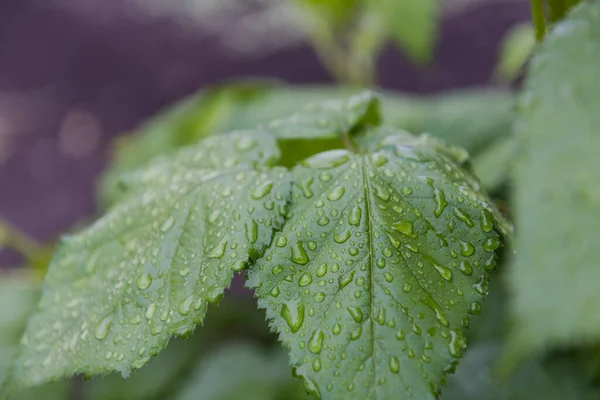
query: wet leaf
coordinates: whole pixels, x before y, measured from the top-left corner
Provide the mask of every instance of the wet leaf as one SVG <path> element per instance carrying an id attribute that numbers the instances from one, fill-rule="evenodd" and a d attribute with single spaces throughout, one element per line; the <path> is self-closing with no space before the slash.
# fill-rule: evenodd
<path id="1" fill-rule="evenodd" d="M 64 237 L 49 267 L 39 308 L 31 319 L 22 340 L 21 353 L 13 372 L 11 386 L 21 387 L 34 385 L 78 373 L 93 375 L 118 371 L 124 376 L 144 365 L 164 347 L 172 335 L 188 335 L 198 323 L 202 323 L 208 303 L 217 302 L 236 271 L 244 269 L 249 262 L 261 255 L 270 242 L 273 230 L 281 227 L 289 192 L 288 172 L 282 168 L 266 168 L 279 155 L 274 140 L 270 135 L 253 132 L 236 132 L 206 139 L 195 147 L 185 149 L 168 159 L 158 159 L 149 166 L 127 176 L 121 200 L 103 217 L 77 235 Z"/>
<path id="2" fill-rule="evenodd" d="M 343 150 L 335 150 L 315 155 L 293 169 L 293 194 L 287 222 L 264 255 L 250 270 L 249 285 L 255 288 L 259 301 L 284 345 L 290 349 L 291 362 L 297 374 L 304 377 L 307 390 L 326 399 L 372 399 L 405 398 L 434 399 L 446 374 L 450 371 L 466 345 L 466 330 L 471 315 L 481 312 L 481 302 L 488 290 L 488 277 L 496 262 L 495 250 L 502 244 L 496 229 L 496 214 L 478 188 L 477 182 L 459 167 L 456 153 L 431 138 L 397 133 L 376 142 L 370 152 L 364 145 L 359 155 Z"/>
<path id="3" fill-rule="evenodd" d="M 274 120 L 266 125 L 266 129 L 273 135 L 279 139 L 306 139 L 317 138 L 322 139 L 339 137 L 345 133 L 350 133 L 369 126 L 375 126 L 379 124 L 381 118 L 379 108 L 379 100 L 373 92 L 366 91 L 341 101 L 337 100 L 310 104 L 301 111 L 284 118 Z"/>

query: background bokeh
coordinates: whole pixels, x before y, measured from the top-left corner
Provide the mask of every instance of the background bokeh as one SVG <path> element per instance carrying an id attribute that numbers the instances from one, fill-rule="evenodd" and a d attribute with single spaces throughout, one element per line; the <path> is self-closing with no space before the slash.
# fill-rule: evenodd
<path id="1" fill-rule="evenodd" d="M 211 83 L 244 76 L 276 78 L 292 83 L 320 83 L 332 81 L 296 27 L 296 16 L 282 0 L 0 0 L 0 216 L 37 240 L 47 241 L 94 213 L 97 178 L 109 159 L 111 138 L 135 128 L 142 121 L 166 105 Z M 522 0 L 446 0 L 433 65 L 416 67 L 391 45 L 385 49 L 377 66 L 382 87 L 416 93 L 433 93 L 449 89 L 495 84 L 493 76 L 502 37 L 511 26 L 529 19 L 528 1 Z M 14 266 L 20 261 L 16 254 L 0 250 L 0 267 Z"/>

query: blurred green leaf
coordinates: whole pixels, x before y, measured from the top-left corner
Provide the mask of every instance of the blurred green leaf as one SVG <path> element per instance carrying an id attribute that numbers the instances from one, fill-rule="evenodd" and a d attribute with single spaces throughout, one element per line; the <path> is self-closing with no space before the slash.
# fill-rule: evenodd
<path id="1" fill-rule="evenodd" d="M 539 47 L 530 65 L 517 128 L 519 153 L 514 173 L 514 192 L 515 224 L 518 228 L 515 243 L 516 256 L 509 275 L 510 290 L 513 294 L 510 316 L 515 325 L 510 338 L 505 368 L 525 356 L 552 348 L 600 340 L 600 320 L 598 312 L 600 271 L 598 267 L 600 191 L 598 172 L 600 168 L 600 113 L 600 81 L 598 73 L 600 62 L 600 2 L 594 1 L 580 5 L 565 19 L 558 23 Z"/>
<path id="2" fill-rule="evenodd" d="M 230 299 L 226 298 L 219 305 L 209 308 L 205 324 L 186 339 L 173 339 L 167 348 L 143 368 L 137 371 L 125 380 L 116 373 L 103 378 L 97 378 L 85 383 L 85 400 L 161 400 L 165 398 L 175 398 L 190 385 L 195 377 L 193 371 L 197 364 L 207 365 L 207 360 L 213 357 L 210 353 L 218 349 L 228 349 L 232 341 L 243 340 L 277 345 L 275 339 L 269 332 L 263 312 L 256 308 L 256 303 L 247 299 Z M 280 374 L 291 375 L 287 362 L 276 366 L 281 369 Z M 227 380 L 236 377 L 228 373 Z"/>
<path id="3" fill-rule="evenodd" d="M 492 192 L 499 188 L 504 183 L 508 180 L 512 171 L 512 161 L 516 155 L 516 138 L 509 136 L 496 141 L 475 157 L 472 161 L 472 165 L 473 171 L 480 181 L 483 186 L 488 192 Z"/>
<path id="4" fill-rule="evenodd" d="M 30 314 L 34 312 L 38 297 L 39 282 L 33 274 L 22 270 L 14 273 L 0 273 L 0 388 L 5 380 L 18 350 L 20 338 L 24 330 Z M 12 400 L 34 400 L 38 399 L 51 400 L 61 400 L 66 399 L 69 388 L 68 382 L 64 381 L 45 385 L 38 388 L 22 391 L 8 398 Z"/>
<path id="5" fill-rule="evenodd" d="M 501 80 L 509 82 L 514 80 L 519 76 L 530 57 L 534 49 L 536 41 L 533 26 L 529 23 L 517 25 L 511 28 L 504 38 L 502 45 L 499 62 L 496 68 L 496 74 Z"/>
<path id="6" fill-rule="evenodd" d="M 502 355 L 501 345 L 496 342 L 480 342 L 469 347 L 464 358 L 459 365 L 455 374 L 449 377 L 447 387 L 442 390 L 441 400 L 564 400 L 568 399 L 587 400 L 595 400 L 599 398 L 600 391 L 592 385 L 593 378 L 590 373 L 591 369 L 586 367 L 585 362 L 574 357 L 559 357 L 548 361 L 532 360 L 521 367 L 505 381 L 499 381 L 494 378 L 493 369 L 495 363 Z"/>
<path id="7" fill-rule="evenodd" d="M 353 132 L 371 126 L 379 125 L 381 118 L 379 104 L 379 100 L 373 92 L 366 91 L 341 100 L 333 100 L 309 104 L 301 110 L 283 118 L 275 119 L 266 125 L 266 130 L 279 140 L 294 139 L 320 139 L 339 138 L 344 134 Z"/>
<path id="8" fill-rule="evenodd" d="M 181 391 L 175 396 L 173 400 L 273 400 L 282 399 L 282 392 L 286 393 L 285 399 L 308 399 L 299 381 L 292 381 L 287 356 L 283 350 L 267 351 L 253 344 L 240 342 L 222 347 L 203 357 L 191 373 Z"/>
<path id="9" fill-rule="evenodd" d="M 378 12 L 390 35 L 412 60 L 420 64 L 429 63 L 433 57 L 437 35 L 438 17 L 441 10 L 441 0 L 365 0 L 370 7 Z"/>
<path id="10" fill-rule="evenodd" d="M 39 307 L 29 320 L 10 381 L 10 388 L 34 386 L 78 373 L 97 375 L 118 371 L 125 376 L 144 365 L 167 345 L 171 335 L 186 335 L 204 320 L 207 305 L 218 301 L 225 288 L 229 287 L 235 271 L 240 271 L 262 254 L 271 241 L 272 235 L 283 223 L 290 187 L 287 171 L 280 167 L 266 168 L 278 159 L 279 151 L 272 136 L 262 132 L 240 131 L 204 139 L 195 146 L 183 149 L 173 156 L 156 159 L 149 166 L 128 175 L 122 201 L 92 225 L 76 235 L 64 237 L 49 266 Z"/>

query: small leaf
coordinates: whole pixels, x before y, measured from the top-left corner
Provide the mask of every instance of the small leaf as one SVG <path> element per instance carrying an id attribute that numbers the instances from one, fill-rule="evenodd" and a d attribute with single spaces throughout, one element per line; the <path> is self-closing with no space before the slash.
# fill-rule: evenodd
<path id="1" fill-rule="evenodd" d="M 600 81 L 597 74 L 600 61 L 600 2 L 589 2 L 577 7 L 565 20 L 557 24 L 540 46 L 530 65 L 520 114 L 518 142 L 519 156 L 514 175 L 514 192 L 515 225 L 519 227 L 515 242 L 516 256 L 509 275 L 510 290 L 513 294 L 511 316 L 515 324 L 509 344 L 510 355 L 506 358 L 513 362 L 530 353 L 534 353 L 553 346 L 566 346 L 584 341 L 597 341 L 600 337 L 600 320 L 597 316 L 600 302 L 598 258 L 600 243 L 598 228 L 600 182 L 598 178 L 600 167 L 600 113 Z"/>
<path id="2" fill-rule="evenodd" d="M 496 218 L 486 199 L 477 189 L 475 181 L 457 165 L 451 151 L 438 151 L 441 144 L 400 133 L 379 142 L 379 148 L 359 156 L 342 149 L 314 155 L 292 171 L 294 184 L 288 220 L 263 257 L 251 268 L 249 281 L 284 345 L 290 349 L 291 361 L 297 374 L 304 377 L 307 390 L 326 399 L 412 398 L 434 399 L 444 378 L 466 346 L 465 330 L 469 323 L 469 316 L 480 312 L 482 300 L 487 293 L 488 273 L 496 264 L 495 249 L 501 245 L 500 235 L 495 231 Z"/>
<path id="3" fill-rule="evenodd" d="M 12 385 L 19 387 L 35 385 L 77 373 L 92 375 L 118 371 L 125 376 L 144 365 L 166 345 L 171 335 L 187 335 L 203 320 L 208 302 L 217 302 L 236 271 L 242 270 L 252 260 L 261 255 L 271 240 L 273 230 L 281 227 L 289 192 L 287 173 L 283 168 L 264 168 L 277 154 L 275 140 L 267 134 L 238 132 L 205 139 L 195 148 L 185 149 L 168 160 L 158 160 L 147 168 L 133 174 L 121 201 L 102 218 L 78 235 L 64 238 L 49 268 L 38 312 L 31 318 L 22 342 L 22 351 L 14 370 Z"/>
<path id="4" fill-rule="evenodd" d="M 441 6 L 439 0 L 368 0 L 368 2 L 374 10 L 378 11 L 391 36 L 396 42 L 400 48 L 404 50 L 411 59 L 416 62 L 421 64 L 429 62 L 433 55 L 435 44 L 438 23 L 437 19 Z"/>
<path id="5" fill-rule="evenodd" d="M 274 120 L 266 125 L 266 129 L 273 135 L 279 139 L 305 139 L 318 138 L 322 139 L 339 137 L 344 133 L 350 133 L 361 128 L 378 125 L 380 121 L 379 100 L 373 92 L 367 91 L 340 101 L 330 101 L 312 104 L 308 106 L 303 110 L 288 117 Z"/>
<path id="6" fill-rule="evenodd" d="M 518 77 L 532 54 L 536 42 L 534 30 L 530 23 L 516 25 L 510 30 L 503 40 L 499 63 L 496 69 L 496 73 L 499 78 L 508 82 L 512 81 Z"/>

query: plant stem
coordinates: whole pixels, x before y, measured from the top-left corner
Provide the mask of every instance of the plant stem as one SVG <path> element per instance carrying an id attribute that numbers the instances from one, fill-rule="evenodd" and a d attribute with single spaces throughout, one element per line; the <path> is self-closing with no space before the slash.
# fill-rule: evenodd
<path id="1" fill-rule="evenodd" d="M 13 250 L 22 255 L 27 261 L 28 265 L 36 269 L 45 269 L 50 257 L 50 249 L 40 244 L 29 236 L 15 227 L 3 218 L 0 216 L 0 248 L 4 246 Z"/>
<path id="2" fill-rule="evenodd" d="M 534 27 L 537 41 L 542 41 L 546 33 L 546 21 L 544 9 L 544 0 L 531 0 L 531 9 L 532 19 Z"/>
<path id="3" fill-rule="evenodd" d="M 342 136 L 344 145 L 345 148 L 350 151 L 354 153 L 358 152 L 357 151 L 357 149 L 352 140 L 349 133 L 348 132 L 344 132 Z"/>

